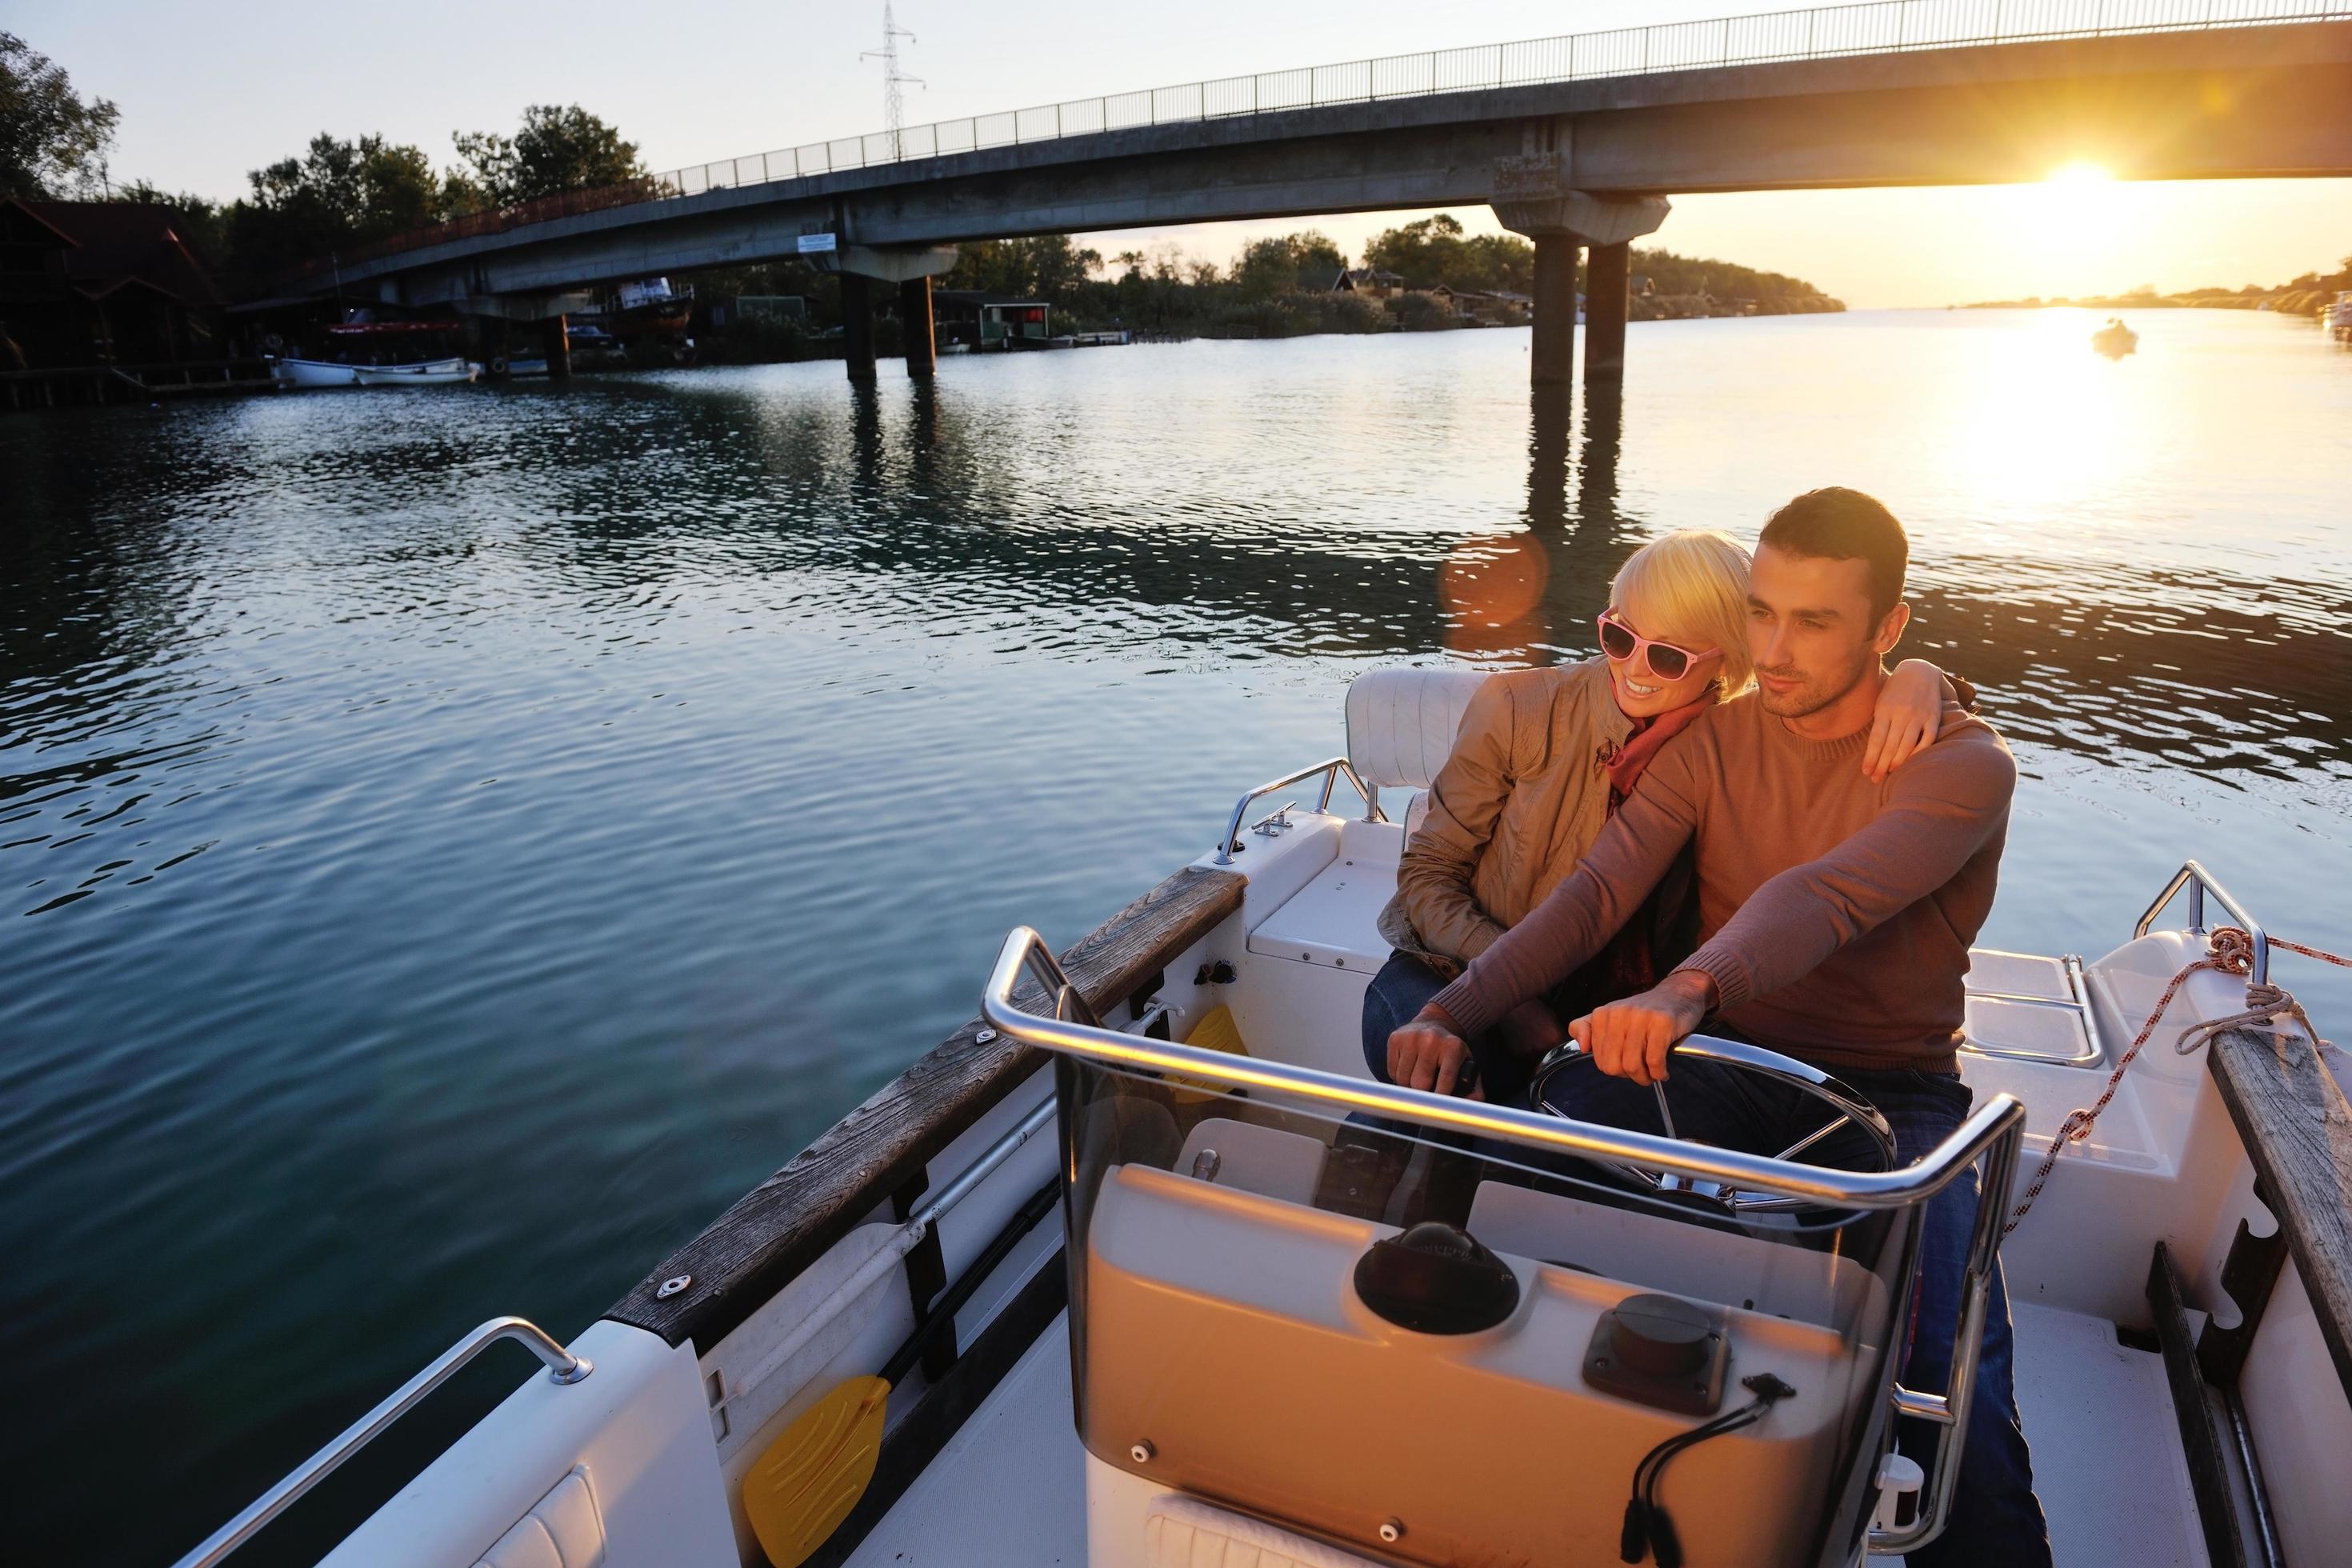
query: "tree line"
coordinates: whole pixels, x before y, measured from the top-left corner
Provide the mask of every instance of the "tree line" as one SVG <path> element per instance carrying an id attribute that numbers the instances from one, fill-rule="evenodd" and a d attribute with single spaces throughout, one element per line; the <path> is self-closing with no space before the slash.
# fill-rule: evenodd
<path id="1" fill-rule="evenodd" d="M 424 149 L 372 133 L 346 139 L 323 131 L 301 152 L 247 173 L 247 192 L 226 204 L 138 180 L 117 184 L 110 168 L 120 110 L 108 99 L 80 97 L 66 72 L 13 34 L 0 32 L 0 194 L 54 199 L 110 199 L 162 204 L 184 214 L 183 233 L 223 271 L 263 274 L 470 214 L 646 177 L 637 145 L 582 106 L 530 105 L 515 132 L 454 132 L 454 162 L 439 167 Z M 1528 294 L 1533 286 L 1534 247 L 1517 235 L 1475 234 L 1443 212 L 1383 230 L 1364 247 L 1362 267 L 1402 281 L 1385 299 L 1334 288 L 1351 259 L 1328 236 L 1312 229 L 1250 240 L 1222 265 L 1169 246 L 1105 254 L 1063 236 L 967 242 L 941 286 L 1042 300 L 1076 331 L 1118 326 L 1183 335 L 1261 336 L 1447 327 L 1459 318 L 1427 291 Z M 1743 302 L 1766 310 L 1843 309 L 1804 280 L 1657 248 L 1633 253 L 1651 292 L 1636 301 L 1635 315 L 1724 313 L 1708 301 Z M 836 286 L 796 262 L 718 273 L 701 280 L 708 293 L 799 293 L 811 299 L 820 323 L 839 321 Z M 1702 303 L 1674 307 L 1644 303 L 1650 298 Z"/>
<path id="2" fill-rule="evenodd" d="M 247 192 L 227 202 L 161 188 L 143 179 L 116 182 L 110 165 L 120 110 L 107 98 L 82 99 L 66 71 L 15 35 L 0 31 L 0 195 L 50 200 L 114 200 L 170 205 L 184 216 L 184 235 L 224 271 L 265 272 L 457 217 L 575 190 L 621 184 L 646 174 L 636 147 L 604 121 L 577 105 L 527 106 L 517 132 L 460 131 L 452 134 L 455 162 L 437 170 L 426 151 L 372 133 L 347 139 L 322 131 L 301 152 L 247 173 Z"/>
<path id="3" fill-rule="evenodd" d="M 1452 214 L 1439 213 L 1381 231 L 1363 248 L 1361 271 L 1391 274 L 1404 293 L 1386 298 L 1334 290 L 1339 275 L 1352 263 L 1329 237 L 1314 229 L 1250 240 L 1223 266 L 1170 247 L 1104 255 L 1062 236 L 966 244 L 942 288 L 979 289 L 1045 300 L 1077 331 L 1113 326 L 1202 335 L 1274 336 L 1328 331 L 1423 330 L 1457 324 L 1455 314 L 1428 294 L 1440 287 L 1465 294 L 1530 293 L 1534 270 L 1534 247 L 1516 235 L 1471 235 Z M 1770 310 L 1843 309 L 1812 284 L 1789 276 L 1661 249 L 1634 249 L 1633 267 L 1656 301 L 1712 300 L 1727 308 L 1748 302 Z M 1637 299 L 1635 314 L 1700 313 L 1655 303 L 1647 310 Z"/>

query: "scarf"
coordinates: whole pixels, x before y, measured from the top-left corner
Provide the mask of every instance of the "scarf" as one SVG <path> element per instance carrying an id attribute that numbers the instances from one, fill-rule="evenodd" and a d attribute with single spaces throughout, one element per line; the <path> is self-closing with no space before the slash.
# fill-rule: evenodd
<path id="1" fill-rule="evenodd" d="M 1644 769 L 1661 748 L 1712 705 L 1715 700 L 1712 690 L 1687 705 L 1635 722 L 1637 727 L 1628 740 L 1612 753 L 1606 752 L 1601 759 L 1610 779 L 1612 807 L 1631 795 Z"/>

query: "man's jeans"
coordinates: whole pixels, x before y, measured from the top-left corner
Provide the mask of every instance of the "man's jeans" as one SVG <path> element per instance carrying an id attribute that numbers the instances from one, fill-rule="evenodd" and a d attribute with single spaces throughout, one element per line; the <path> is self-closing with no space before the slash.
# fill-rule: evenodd
<path id="1" fill-rule="evenodd" d="M 2005 1286 L 1995 1267 L 1962 1462 L 1947 1528 L 1935 1542 L 1906 1555 L 1911 1568 L 2044 1568 L 2051 1561 L 2043 1514 L 2032 1492 L 2031 1460 L 2015 1407 L 2011 1324 Z M 1678 1133 L 1726 1147 L 1772 1154 L 1822 1124 L 1830 1112 L 1803 1091 L 1717 1064 L 1685 1061 L 1673 1066 L 1668 1094 Z M 1928 1202 L 1910 1344 L 1900 1381 L 1913 1390 L 1934 1394 L 1947 1389 L 1964 1269 L 1977 1206 L 1978 1179 L 1973 1169 Z M 1910 1070 L 1841 1072 L 1840 1079 L 1879 1109 L 1894 1132 L 1898 1164 L 1914 1163 L 1955 1130 L 1969 1111 L 1972 1096 L 1956 1076 Z M 1556 1080 L 1550 1098 L 1578 1119 L 1654 1133 L 1663 1131 L 1654 1090 L 1586 1068 Z M 1364 1016 L 1365 1054 L 1374 1077 L 1385 1079 L 1386 1034 L 1415 1015 L 1443 984 L 1423 965 L 1397 954 L 1367 994 Z M 1933 1428 L 1906 1423 L 1905 1447 L 1923 1459 L 1932 1443 Z M 1820 1163 L 1838 1163 L 1840 1134 L 1814 1147 Z"/>

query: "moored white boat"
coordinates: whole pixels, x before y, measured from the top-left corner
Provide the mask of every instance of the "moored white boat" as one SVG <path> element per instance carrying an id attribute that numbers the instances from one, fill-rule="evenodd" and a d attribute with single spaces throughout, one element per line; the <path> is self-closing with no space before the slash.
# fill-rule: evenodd
<path id="1" fill-rule="evenodd" d="M 2352 289 L 2339 291 L 2333 301 L 2321 312 L 2320 321 L 2324 330 L 2338 342 L 2352 342 Z"/>
<path id="2" fill-rule="evenodd" d="M 459 355 L 447 358 L 401 364 L 368 366 L 358 370 L 359 384 L 365 386 L 386 386 L 459 384 L 473 382 L 480 374 L 481 367 Z"/>
<path id="3" fill-rule="evenodd" d="M 1963 1312 L 1950 1391 L 1897 1386 L 1921 1205 L 1972 1165 L 1986 1184 L 1969 1276 L 1977 1293 L 1998 1247 L 2014 1310 L 2018 1390 L 2059 1563 L 2331 1563 L 2351 1533 L 2352 1111 L 2313 1047 L 2289 1030 L 2195 1026 L 2242 1015 L 2270 959 L 2263 926 L 2191 861 L 2103 958 L 1974 952 L 1963 1059 L 1976 1110 L 1947 1142 L 1912 1166 L 1851 1173 L 1380 1086 L 1363 1076 L 1357 1021 L 1404 836 L 1381 793 L 1426 788 L 1481 676 L 1376 670 L 1349 692 L 1348 752 L 1244 795 L 1204 854 L 1055 958 L 1026 930 L 1009 938 L 973 1020 L 741 1200 L 565 1346 L 515 1319 L 485 1323 L 185 1561 L 213 1564 L 479 1350 L 512 1336 L 548 1364 L 336 1548 L 329 1564 L 1081 1564 L 1121 1568 L 1243 1561 L 1320 1565 L 1614 1562 L 1636 1466 L 1772 1374 L 1796 1391 L 1756 1425 L 1687 1449 L 1656 1484 L 1690 1565 L 1848 1565 L 1924 1542 L 1948 1505 L 1977 1341 Z M 2061 1144 L 2035 1208 L 2004 1244 L 2009 1198 L 2074 1107 L 2093 1103 L 2168 985 L 2179 993 L 2085 1139 Z M 1695 1038 L 1688 1050 L 1801 1083 L 1811 1070 L 1753 1048 Z M 1662 1312 L 1706 1329 L 1706 1350 L 1686 1365 L 1641 1326 Z M 2243 973 L 2206 966 L 2209 910 L 2245 933 Z M 1655 1193 L 1559 1164 L 1563 1153 L 1674 1178 Z M 1924 1418 L 1933 1440 L 1893 1459 L 1895 1411 Z M 1328 809 L 1343 782 L 1365 795 L 1360 817 Z M 1265 807 L 1320 783 L 1316 809 Z"/>
<path id="4" fill-rule="evenodd" d="M 483 369 L 458 350 L 463 330 L 456 321 L 360 321 L 342 322 L 324 328 L 318 352 L 280 357 L 274 363 L 277 377 L 298 388 L 459 384 L 473 382 Z"/>

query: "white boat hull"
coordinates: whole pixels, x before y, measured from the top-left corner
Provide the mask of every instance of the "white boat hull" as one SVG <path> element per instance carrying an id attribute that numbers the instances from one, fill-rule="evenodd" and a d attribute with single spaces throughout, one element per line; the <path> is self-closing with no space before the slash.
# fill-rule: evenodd
<path id="1" fill-rule="evenodd" d="M 461 357 L 400 365 L 362 367 L 359 372 L 359 384 L 365 386 L 407 386 L 425 384 L 448 384 L 471 383 L 478 377 L 480 367 Z"/>
<path id="2" fill-rule="evenodd" d="M 283 359 L 277 362 L 278 377 L 299 388 L 318 388 L 462 384 L 473 382 L 480 368 L 460 356 L 407 364 L 362 366 L 331 362 Z"/>

